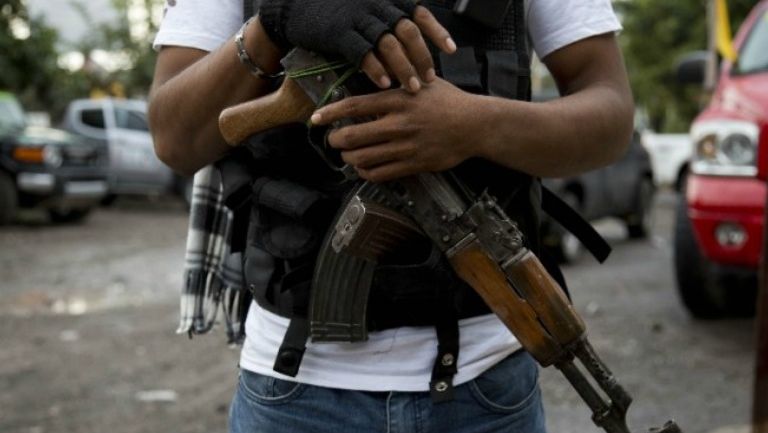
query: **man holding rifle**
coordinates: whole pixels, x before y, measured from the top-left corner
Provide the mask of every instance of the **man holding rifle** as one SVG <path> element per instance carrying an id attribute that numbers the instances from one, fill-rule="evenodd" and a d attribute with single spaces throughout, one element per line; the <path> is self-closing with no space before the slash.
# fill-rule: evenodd
<path id="1" fill-rule="evenodd" d="M 311 149 L 302 126 L 283 127 L 251 138 L 234 150 L 222 139 L 217 120 L 223 109 L 265 95 L 276 88 L 281 58 L 295 46 L 358 66 L 380 90 L 331 103 L 312 113 L 311 123 L 320 126 L 351 118 L 368 120 L 332 130 L 326 141 L 363 180 L 382 182 L 420 173 L 452 170 L 475 191 L 490 189 L 522 230 L 529 249 L 537 251 L 537 222 L 540 199 L 539 176 L 567 176 L 612 162 L 626 149 L 632 129 L 632 99 L 614 32 L 620 28 L 608 0 L 426 1 L 419 5 L 410 0 L 263 0 L 257 17 L 246 21 L 240 0 L 181 0 L 169 5 L 155 45 L 161 47 L 151 95 L 150 118 L 158 156 L 174 169 L 187 174 L 234 155 L 251 175 L 250 217 L 243 272 L 255 299 L 248 314 L 239 385 L 230 413 L 230 432 L 419 432 L 545 432 L 535 362 L 469 287 L 460 282 L 431 245 L 411 245 L 377 268 L 368 305 L 370 333 L 366 342 L 309 343 L 296 359 L 287 359 L 284 347 L 295 346 L 311 292 L 311 275 L 321 241 L 352 182 L 340 182 Z M 563 98 L 543 103 L 529 103 L 529 43 L 553 74 Z"/>

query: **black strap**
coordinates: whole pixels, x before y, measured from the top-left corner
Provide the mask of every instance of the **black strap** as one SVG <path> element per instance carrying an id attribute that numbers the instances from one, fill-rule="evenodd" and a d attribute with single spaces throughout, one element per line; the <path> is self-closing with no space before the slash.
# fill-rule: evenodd
<path id="1" fill-rule="evenodd" d="M 596 231 L 592 225 L 588 222 L 575 210 L 554 193 L 546 187 L 542 187 L 542 210 L 543 210 L 566 229 L 578 238 L 582 243 L 599 262 L 603 263 L 611 253 L 611 247 L 600 234 Z"/>
<path id="2" fill-rule="evenodd" d="M 438 343 L 438 349 L 432 372 L 430 384 L 430 394 L 434 404 L 453 400 L 454 394 L 453 378 L 457 372 L 457 365 L 459 353 L 459 332 L 458 317 L 451 301 L 447 300 L 437 305 L 441 313 L 435 326 Z"/>
<path id="3" fill-rule="evenodd" d="M 309 334 L 309 321 L 305 318 L 291 317 L 288 328 L 285 336 L 278 351 L 273 368 L 274 371 L 293 377 L 297 375 L 306 348 L 306 344 Z"/>
<path id="4" fill-rule="evenodd" d="M 530 58 L 528 54 L 527 37 L 527 31 L 525 13 L 524 1 L 518 1 L 513 4 L 515 25 L 515 33 L 514 37 L 515 41 L 515 51 L 518 57 L 519 73 L 523 71 L 529 71 L 530 67 Z M 527 74 L 522 74 L 517 77 L 517 91 L 516 98 L 522 100 L 531 100 L 531 85 L 530 72 Z"/>
<path id="5" fill-rule="evenodd" d="M 283 289 L 290 290 L 293 303 L 293 309 L 290 319 L 289 325 L 280 347 L 273 367 L 274 371 L 290 376 L 295 377 L 297 374 L 305 352 L 310 330 L 309 321 L 307 318 L 307 310 L 310 285 L 310 281 L 303 281 L 304 282 Z M 283 284 L 287 283 L 284 279 Z"/>

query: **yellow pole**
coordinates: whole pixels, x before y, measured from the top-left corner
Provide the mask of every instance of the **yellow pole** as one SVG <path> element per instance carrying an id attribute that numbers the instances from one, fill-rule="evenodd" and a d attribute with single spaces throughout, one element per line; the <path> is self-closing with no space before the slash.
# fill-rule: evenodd
<path id="1" fill-rule="evenodd" d="M 714 90 L 716 84 L 718 67 L 716 41 L 717 29 L 716 6 L 715 2 L 718 0 L 708 0 L 706 10 L 707 14 L 708 34 L 708 42 L 707 51 L 709 55 L 705 72 L 704 83 L 704 89 L 710 92 Z"/>
<path id="2" fill-rule="evenodd" d="M 715 13 L 716 21 L 715 25 L 717 49 L 721 56 L 729 61 L 734 62 L 737 58 L 737 54 L 734 48 L 732 38 L 729 15 L 726 0 L 715 0 Z"/>

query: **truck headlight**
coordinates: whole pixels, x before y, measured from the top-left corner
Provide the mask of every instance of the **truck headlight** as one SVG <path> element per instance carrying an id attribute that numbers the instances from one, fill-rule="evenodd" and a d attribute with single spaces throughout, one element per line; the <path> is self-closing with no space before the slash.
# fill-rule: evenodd
<path id="1" fill-rule="evenodd" d="M 63 157 L 61 151 L 57 146 L 48 145 L 43 148 L 43 160 L 48 166 L 53 167 L 59 167 L 63 161 Z"/>
<path id="2" fill-rule="evenodd" d="M 19 146 L 15 148 L 12 153 L 13 158 L 22 163 L 41 164 L 45 164 L 51 167 L 59 167 L 63 161 L 63 156 L 60 149 L 56 146 L 50 145 L 38 146 Z"/>
<path id="3" fill-rule="evenodd" d="M 757 174 L 757 163 L 759 128 L 756 124 L 747 121 L 731 120 L 707 120 L 696 123 L 691 130 L 691 135 L 695 145 L 693 159 L 691 166 L 692 172 L 698 174 L 728 176 L 746 176 L 751 177 Z"/>

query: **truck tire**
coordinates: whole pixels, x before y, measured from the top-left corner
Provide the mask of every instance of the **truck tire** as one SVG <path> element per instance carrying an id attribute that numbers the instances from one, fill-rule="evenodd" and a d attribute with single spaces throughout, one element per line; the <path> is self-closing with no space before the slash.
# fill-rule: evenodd
<path id="1" fill-rule="evenodd" d="M 51 221 L 55 223 L 65 223 L 69 224 L 76 223 L 80 223 L 84 221 L 90 213 L 92 209 L 90 208 L 68 209 L 64 210 L 52 208 L 48 210 Z"/>
<path id="2" fill-rule="evenodd" d="M 693 317 L 700 319 L 715 319 L 723 317 L 726 313 L 726 307 L 725 290 L 717 284 L 712 274 L 711 265 L 701 253 L 695 237 L 687 211 L 687 205 L 684 192 L 678 195 L 676 210 L 674 232 L 674 258 L 675 274 L 678 292 L 683 304 Z"/>
<path id="3" fill-rule="evenodd" d="M 116 201 L 118 197 L 115 193 L 110 193 L 106 195 L 100 200 L 99 204 L 104 207 L 109 207 L 113 205 Z"/>
<path id="4" fill-rule="evenodd" d="M 758 285 L 757 272 L 720 272 L 715 274 L 716 280 L 716 285 L 720 287 L 728 288 L 727 293 L 725 293 L 726 313 L 729 317 L 753 317 L 756 312 Z"/>
<path id="5" fill-rule="evenodd" d="M 655 187 L 651 178 L 647 177 L 643 177 L 638 185 L 633 212 L 625 219 L 628 235 L 632 239 L 644 239 L 650 234 L 651 224 L 651 214 L 653 206 L 653 199 L 655 192 Z"/>
<path id="6" fill-rule="evenodd" d="M 18 198 L 14 181 L 12 179 L 9 175 L 3 172 L 0 172 L 0 225 L 5 225 L 14 221 L 18 208 Z"/>

